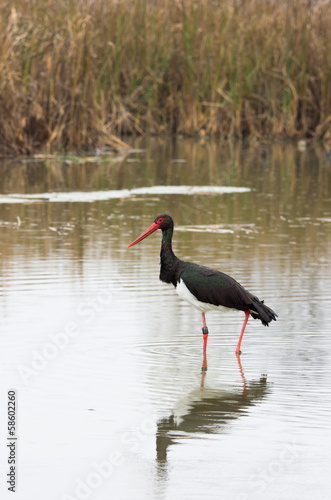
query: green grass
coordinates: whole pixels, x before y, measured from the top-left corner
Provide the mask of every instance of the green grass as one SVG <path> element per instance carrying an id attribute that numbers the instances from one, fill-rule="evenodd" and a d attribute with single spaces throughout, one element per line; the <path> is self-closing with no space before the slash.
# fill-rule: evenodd
<path id="1" fill-rule="evenodd" d="M 191 135 L 201 133 L 229 137 L 241 137 L 331 138 L 331 3 L 320 0 L 313 7 L 311 2 L 303 0 L 282 1 L 248 0 L 241 2 L 225 0 L 176 0 L 135 0 L 92 0 L 15 0 L 11 2 L 0 0 L 0 154 L 31 153 L 40 150 L 88 150 L 101 145 L 114 146 L 114 137 L 131 134 L 174 132 Z"/>

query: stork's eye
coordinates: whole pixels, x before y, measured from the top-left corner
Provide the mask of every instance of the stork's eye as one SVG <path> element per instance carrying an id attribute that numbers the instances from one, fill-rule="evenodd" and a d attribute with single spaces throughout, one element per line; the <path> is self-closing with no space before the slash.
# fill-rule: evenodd
<path id="1" fill-rule="evenodd" d="M 160 224 L 164 221 L 164 217 L 163 219 L 162 217 L 158 219 L 157 223 Z"/>

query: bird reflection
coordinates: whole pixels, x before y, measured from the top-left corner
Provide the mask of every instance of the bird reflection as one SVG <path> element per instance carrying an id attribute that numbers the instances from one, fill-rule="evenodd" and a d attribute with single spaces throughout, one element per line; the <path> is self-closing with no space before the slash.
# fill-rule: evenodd
<path id="1" fill-rule="evenodd" d="M 185 402 L 181 411 L 175 412 L 168 417 L 161 419 L 157 424 L 156 442 L 157 462 L 159 472 L 162 476 L 166 472 L 167 466 L 167 454 L 170 446 L 175 444 L 180 432 L 181 437 L 186 434 L 189 436 L 196 433 L 216 434 L 222 432 L 223 428 L 230 425 L 232 421 L 244 415 L 248 408 L 255 405 L 263 399 L 269 392 L 266 375 L 261 376 L 259 380 L 247 383 L 243 370 L 239 356 L 237 355 L 238 366 L 242 381 L 242 388 L 230 390 L 210 389 L 205 388 L 205 380 L 207 368 L 207 360 L 205 352 L 202 367 L 201 385 L 199 389 L 190 393 Z"/>

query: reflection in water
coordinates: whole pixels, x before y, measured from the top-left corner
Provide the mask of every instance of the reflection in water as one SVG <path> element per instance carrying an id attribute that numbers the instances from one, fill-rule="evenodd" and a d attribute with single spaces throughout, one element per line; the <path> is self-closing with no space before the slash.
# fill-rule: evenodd
<path id="1" fill-rule="evenodd" d="M 101 244 L 93 244 L 93 251 L 103 252 L 108 257 L 108 246 L 103 239 L 105 232 L 117 257 L 123 248 L 123 229 L 129 238 L 138 231 L 137 224 L 143 227 L 153 213 L 162 213 L 166 208 L 183 230 L 176 235 L 176 247 L 187 260 L 200 261 L 221 269 L 222 258 L 226 257 L 224 271 L 241 279 L 240 273 L 234 271 L 245 257 L 245 285 L 250 285 L 250 270 L 255 265 L 246 259 L 256 260 L 265 266 L 275 257 L 278 268 L 278 275 L 289 276 L 289 265 L 296 276 L 302 271 L 327 264 L 330 250 L 329 223 L 330 214 L 329 203 L 331 188 L 330 166 L 326 164 L 324 150 L 309 148 L 303 156 L 294 146 L 285 147 L 278 143 L 268 145 L 268 154 L 262 163 L 259 145 L 208 142 L 202 146 L 194 140 L 162 142 L 154 138 L 132 146 L 147 148 L 144 153 L 133 153 L 113 161 L 79 164 L 59 161 L 5 160 L 0 162 L 0 194 L 12 202 L 16 199 L 19 203 L 0 203 L 0 225 L 2 232 L 0 244 L 0 269 L 6 269 L 13 250 L 21 248 L 43 259 L 64 248 L 74 267 L 85 257 L 91 241 L 102 240 Z M 214 189 L 246 187 L 249 191 L 245 193 L 228 194 L 214 193 L 187 196 L 179 194 L 141 194 L 92 202 L 91 192 L 99 191 L 101 198 L 106 196 L 105 192 L 137 192 L 144 187 L 153 190 L 155 186 L 176 188 L 189 185 L 210 186 Z M 44 193 L 52 193 L 52 199 L 63 199 L 62 203 L 54 203 L 50 200 L 34 198 Z M 278 250 L 280 244 L 284 248 L 283 258 L 279 259 L 274 249 Z M 80 191 L 80 202 L 69 193 Z M 172 163 L 175 158 L 185 158 L 185 163 Z M 136 257 L 124 254 L 126 260 L 133 262 Z M 203 231 L 201 239 L 197 237 L 197 232 Z"/>
<path id="2" fill-rule="evenodd" d="M 160 419 L 157 424 L 156 441 L 157 463 L 159 475 L 163 480 L 167 470 L 167 454 L 170 446 L 175 445 L 179 438 L 188 437 L 198 433 L 211 434 L 222 433 L 225 427 L 229 426 L 232 421 L 244 415 L 249 407 L 257 404 L 271 392 L 266 375 L 262 375 L 259 380 L 247 383 L 241 363 L 240 356 L 237 355 L 238 366 L 242 380 L 242 389 L 221 390 L 209 389 L 205 387 L 205 380 L 207 368 L 207 362 L 206 353 L 204 353 L 202 368 L 201 385 L 199 389 L 192 392 L 181 402 L 180 409 L 168 417 Z"/>

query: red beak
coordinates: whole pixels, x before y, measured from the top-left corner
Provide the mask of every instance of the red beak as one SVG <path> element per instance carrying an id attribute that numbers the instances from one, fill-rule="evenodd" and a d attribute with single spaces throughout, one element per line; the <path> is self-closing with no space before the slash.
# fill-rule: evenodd
<path id="1" fill-rule="evenodd" d="M 158 229 L 159 229 L 159 225 L 155 223 L 154 223 L 144 232 L 135 240 L 130 244 L 126 247 L 128 248 L 136 244 L 141 241 L 154 232 Z"/>

